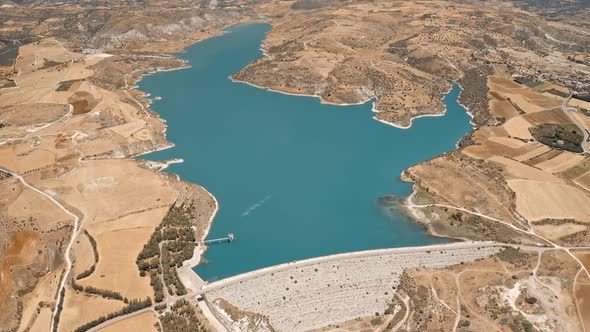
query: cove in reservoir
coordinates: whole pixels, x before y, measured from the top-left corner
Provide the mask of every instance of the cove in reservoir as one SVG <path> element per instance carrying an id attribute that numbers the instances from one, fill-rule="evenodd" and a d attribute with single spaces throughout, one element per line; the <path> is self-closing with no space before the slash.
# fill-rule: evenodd
<path id="1" fill-rule="evenodd" d="M 444 99 L 447 109 L 446 116 L 415 119 L 410 129 L 398 129 L 373 120 L 370 103 L 354 106 L 322 105 L 317 98 L 285 95 L 234 82 L 228 78 L 262 55 L 260 45 L 270 27 L 264 24 L 244 24 L 229 28 L 226 34 L 205 40 L 188 48 L 186 53 L 178 55 L 188 60 L 192 68 L 177 71 L 161 72 L 144 78 L 140 83 L 140 89 L 163 98 L 151 105 L 168 123 L 167 137 L 176 147 L 144 156 L 155 161 L 182 157 L 184 163 L 172 165 L 166 170 L 179 174 L 182 179 L 205 186 L 216 198 L 221 206 L 209 234 L 209 238 L 223 237 L 232 232 L 237 238 L 232 244 L 211 245 L 205 255 L 205 263 L 195 268 L 203 279 L 210 281 L 285 262 L 337 253 L 381 248 L 426 245 L 446 241 L 426 234 L 423 227 L 414 223 L 402 214 L 384 207 L 380 199 L 391 194 L 401 198 L 411 195 L 411 184 L 402 182 L 399 177 L 404 169 L 454 148 L 457 141 L 470 130 L 469 117 L 457 101 L 460 90 L 456 84 Z"/>

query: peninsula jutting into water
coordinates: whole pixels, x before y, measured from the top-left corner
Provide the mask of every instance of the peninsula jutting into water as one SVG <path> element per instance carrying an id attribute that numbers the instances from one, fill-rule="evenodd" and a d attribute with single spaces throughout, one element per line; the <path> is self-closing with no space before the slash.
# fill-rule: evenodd
<path id="1" fill-rule="evenodd" d="M 263 24 L 247 24 L 232 27 L 223 35 L 206 40 L 191 47 L 182 55 L 192 67 L 188 69 L 154 74 L 140 81 L 140 89 L 161 98 L 151 106 L 168 122 L 167 137 L 176 147 L 145 156 L 149 160 L 182 158 L 184 163 L 171 165 L 167 171 L 179 174 L 183 179 L 203 185 L 218 199 L 220 208 L 208 237 L 217 238 L 234 232 L 236 239 L 231 245 L 211 246 L 205 256 L 206 263 L 195 268 L 199 275 L 209 281 L 272 265 L 305 258 L 359 250 L 433 244 L 444 240 L 429 236 L 423 229 L 398 212 L 379 206 L 380 198 L 389 195 L 405 197 L 411 193 L 411 185 L 400 180 L 399 175 L 407 167 L 453 149 L 457 141 L 470 130 L 469 117 L 457 101 L 461 89 L 455 84 L 444 100 L 447 110 L 446 116 L 416 119 L 410 129 L 398 129 L 372 119 L 371 102 L 354 106 L 338 106 L 322 104 L 317 98 L 285 95 L 230 81 L 229 77 L 263 54 L 259 48 L 270 26 Z"/>

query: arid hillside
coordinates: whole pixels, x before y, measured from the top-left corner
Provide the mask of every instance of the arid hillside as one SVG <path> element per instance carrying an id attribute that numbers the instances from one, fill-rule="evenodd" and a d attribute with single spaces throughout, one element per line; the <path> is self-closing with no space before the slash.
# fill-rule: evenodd
<path id="1" fill-rule="evenodd" d="M 590 23 L 583 11 L 588 1 L 471 1 L 231 0 L 75 1 L 2 1 L 0 6 L 0 331 L 129 331 L 222 330 L 224 325 L 250 330 L 295 326 L 317 327 L 321 330 L 419 330 L 582 331 L 590 329 L 590 101 Z M 405 211 L 434 235 L 478 242 L 459 257 L 445 251 L 445 265 L 433 260 L 430 249 L 404 259 L 412 264 L 375 263 L 359 271 L 362 262 L 351 260 L 338 275 L 355 277 L 337 289 L 330 273 L 307 270 L 328 284 L 290 286 L 302 293 L 289 304 L 308 310 L 307 322 L 281 309 L 283 286 L 275 277 L 266 291 L 277 297 L 258 299 L 264 293 L 233 283 L 230 296 L 219 289 L 197 299 L 199 281 L 186 283 L 186 265 L 197 260 L 218 203 L 205 189 L 160 171 L 168 164 L 140 161 L 134 156 L 171 146 L 165 136 L 166 125 L 149 107 L 151 101 L 133 86 L 142 76 L 158 70 L 178 69 L 187 65 L 169 54 L 222 31 L 225 26 L 247 21 L 267 22 L 273 27 L 263 45 L 265 55 L 232 77 L 260 87 L 296 94 L 317 95 L 325 102 L 343 104 L 374 100 L 375 119 L 400 127 L 408 127 L 416 116 L 443 114 L 442 98 L 454 80 L 463 88 L 460 99 L 473 117 L 474 130 L 459 142 L 457 150 L 413 166 L 401 174 L 403 179 L 414 183 L 414 194 L 390 208 Z M 376 284 L 376 272 L 389 276 L 392 285 Z M 365 302 L 364 311 L 355 311 L 354 296 Z M 374 290 L 375 303 L 369 301 L 363 287 Z M 335 316 L 355 319 L 336 323 Z M 317 292 L 315 285 L 332 289 Z"/>
<path id="2" fill-rule="evenodd" d="M 463 3 L 428 1 L 350 1 L 326 2 L 319 6 L 309 5 L 310 1 L 298 1 L 294 4 L 274 3 L 258 7 L 258 13 L 274 17 L 273 28 L 264 44 L 266 56 L 241 71 L 235 78 L 263 87 L 292 93 L 319 95 L 325 102 L 340 103 L 358 103 L 374 98 L 376 118 L 400 126 L 408 126 L 414 116 L 443 113 L 442 96 L 450 87 L 449 80 L 461 82 L 464 90 L 461 100 L 470 110 L 477 125 L 493 124 L 505 120 L 500 117 L 494 117 L 487 111 L 486 76 L 498 71 L 520 76 L 548 80 L 579 91 L 587 91 L 590 81 L 587 74 L 587 64 L 573 62 L 568 59 L 579 54 L 587 54 L 590 48 L 590 30 L 545 20 L 541 17 L 520 10 L 508 2 L 482 8 L 478 3 Z"/>
<path id="3" fill-rule="evenodd" d="M 164 136 L 165 126 L 159 117 L 148 109 L 149 101 L 132 86 L 140 77 L 153 71 L 180 68 L 186 64 L 162 52 L 177 50 L 217 32 L 219 28 L 237 21 L 242 17 L 238 9 L 223 11 L 205 8 L 210 14 L 205 15 L 198 6 L 169 8 L 169 15 L 151 6 L 142 10 L 132 7 L 107 8 L 45 4 L 41 6 L 5 6 L 2 11 L 3 23 L 0 32 L 15 45 L 21 45 L 10 66 L 3 66 L 0 90 L 0 217 L 3 230 L 0 234 L 0 329 L 8 331 L 83 331 L 99 324 L 99 320 L 154 306 L 163 287 L 179 284 L 167 269 L 152 276 L 138 267 L 138 257 L 154 233 L 174 206 L 185 205 L 188 258 L 193 255 L 193 247 L 206 236 L 216 204 L 214 198 L 197 185 L 181 182 L 176 177 L 157 172 L 166 164 L 134 160 L 133 156 L 171 146 Z M 144 330 L 154 329 L 161 324 L 154 310 L 139 316 Z M 193 308 L 187 319 L 198 319 L 200 327 L 208 325 L 199 310 L 188 303 L 179 309 Z M 157 16 L 149 27 L 145 23 L 148 16 Z M 130 325 L 126 322 L 120 326 L 108 326 L 118 330 Z M 179 15 L 185 15 L 186 21 L 178 21 Z M 153 282 L 161 280 L 159 288 Z"/>

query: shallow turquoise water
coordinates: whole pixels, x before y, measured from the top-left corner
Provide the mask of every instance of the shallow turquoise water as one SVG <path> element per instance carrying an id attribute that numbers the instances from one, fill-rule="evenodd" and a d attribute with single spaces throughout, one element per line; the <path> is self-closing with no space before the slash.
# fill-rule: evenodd
<path id="1" fill-rule="evenodd" d="M 445 116 L 416 119 L 409 130 L 398 129 L 372 120 L 371 103 L 355 106 L 340 106 L 322 105 L 317 98 L 290 96 L 258 89 L 245 84 L 231 82 L 228 77 L 262 55 L 259 46 L 270 26 L 259 24 L 232 26 L 225 35 L 209 39 L 190 47 L 182 57 L 190 60 L 191 69 L 157 73 L 140 81 L 140 89 L 163 98 L 151 106 L 168 122 L 167 136 L 177 147 L 148 155 L 144 158 L 155 160 L 183 158 L 185 163 L 171 165 L 168 171 L 179 174 L 181 178 L 202 185 L 215 195 L 221 205 L 208 238 L 222 237 L 233 231 L 237 240 L 231 244 L 212 245 L 205 256 L 208 263 L 195 268 L 205 280 L 213 280 L 292 260 L 357 250 L 430 244 L 445 241 L 427 235 L 422 227 L 413 223 L 405 216 L 381 207 L 380 198 L 392 194 L 403 198 L 411 193 L 411 185 L 398 179 L 403 169 L 454 148 L 455 143 L 470 130 L 469 117 L 456 101 L 460 90 L 456 85 L 445 98 L 448 111 Z"/>

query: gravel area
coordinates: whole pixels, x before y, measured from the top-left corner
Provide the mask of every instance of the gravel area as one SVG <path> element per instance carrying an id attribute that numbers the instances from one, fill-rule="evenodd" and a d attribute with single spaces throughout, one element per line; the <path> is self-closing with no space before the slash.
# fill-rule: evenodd
<path id="1" fill-rule="evenodd" d="M 489 242 L 464 242 L 423 247 L 384 249 L 335 255 L 288 263 L 243 274 L 208 284 L 204 289 L 207 299 L 212 302 L 220 297 L 241 310 L 260 314 L 269 318 L 271 325 L 279 331 L 303 331 L 378 313 L 382 314 L 393 297 L 401 275 L 404 269 L 416 267 L 445 267 L 486 257 L 498 252 L 502 247 Z"/>

